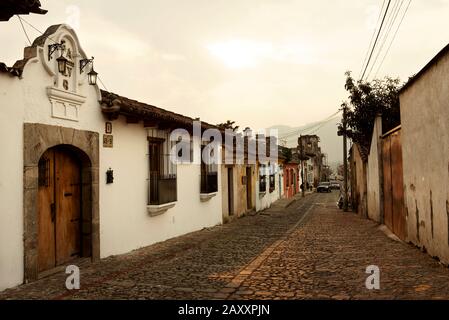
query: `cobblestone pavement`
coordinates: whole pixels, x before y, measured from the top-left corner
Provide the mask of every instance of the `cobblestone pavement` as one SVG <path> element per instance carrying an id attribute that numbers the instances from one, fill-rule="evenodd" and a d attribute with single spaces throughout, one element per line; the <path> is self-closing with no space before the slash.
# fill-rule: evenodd
<path id="1" fill-rule="evenodd" d="M 229 299 L 449 299 L 449 269 L 442 266 L 426 254 L 408 244 L 396 242 L 385 236 L 374 222 L 362 219 L 351 213 L 343 213 L 335 208 L 337 194 L 314 194 L 295 202 L 287 208 L 275 206 L 258 215 L 244 217 L 226 225 L 200 231 L 119 256 L 111 257 L 96 263 L 87 263 L 81 266 L 81 290 L 69 291 L 65 289 L 65 273 L 56 274 L 33 283 L 1 292 L 0 299 Z M 381 272 L 381 289 L 373 291 L 366 290 L 365 281 L 368 276 L 365 272 L 368 265 L 378 265 Z"/>

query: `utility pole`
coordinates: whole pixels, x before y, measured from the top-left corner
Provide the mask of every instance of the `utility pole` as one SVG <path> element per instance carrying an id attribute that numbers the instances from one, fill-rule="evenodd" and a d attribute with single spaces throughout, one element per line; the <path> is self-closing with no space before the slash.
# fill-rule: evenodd
<path id="1" fill-rule="evenodd" d="M 304 154 L 303 146 L 303 142 L 302 135 L 301 135 L 299 140 L 300 150 L 300 155 L 301 173 L 302 186 L 301 190 L 303 199 L 305 196 L 305 190 L 306 184 L 304 180 L 304 162 L 303 158 L 304 158 L 303 152 Z"/>
<path id="2" fill-rule="evenodd" d="M 343 106 L 343 119 L 342 123 L 343 127 L 343 150 L 344 182 L 344 189 L 343 208 L 346 213 L 348 210 L 348 173 L 347 152 L 347 106 L 345 103 Z"/>

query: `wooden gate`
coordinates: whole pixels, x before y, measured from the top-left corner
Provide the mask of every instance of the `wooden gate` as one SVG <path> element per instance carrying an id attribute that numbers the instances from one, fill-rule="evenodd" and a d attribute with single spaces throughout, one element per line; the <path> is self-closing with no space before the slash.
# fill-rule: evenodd
<path id="1" fill-rule="evenodd" d="M 47 151 L 42 157 L 39 162 L 39 181 L 38 204 L 39 219 L 38 244 L 38 264 L 39 272 L 47 270 L 66 263 L 80 256 L 81 251 L 81 166 L 79 162 L 70 151 L 64 149 L 56 148 Z"/>
<path id="2" fill-rule="evenodd" d="M 401 239 L 404 241 L 407 235 L 406 230 L 406 219 L 404 203 L 403 172 L 401 137 L 401 129 L 398 127 L 383 136 L 382 145 L 383 179 L 384 195 L 384 221 L 386 226 Z"/>

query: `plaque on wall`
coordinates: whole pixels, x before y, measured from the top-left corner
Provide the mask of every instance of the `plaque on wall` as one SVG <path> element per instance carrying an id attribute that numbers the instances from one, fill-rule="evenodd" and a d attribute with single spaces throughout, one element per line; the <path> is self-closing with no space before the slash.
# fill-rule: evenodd
<path id="1" fill-rule="evenodd" d="M 103 136 L 103 147 L 106 148 L 113 148 L 113 135 L 105 134 Z"/>
<path id="2" fill-rule="evenodd" d="M 112 122 L 106 122 L 105 125 L 105 133 L 108 134 L 112 134 Z"/>

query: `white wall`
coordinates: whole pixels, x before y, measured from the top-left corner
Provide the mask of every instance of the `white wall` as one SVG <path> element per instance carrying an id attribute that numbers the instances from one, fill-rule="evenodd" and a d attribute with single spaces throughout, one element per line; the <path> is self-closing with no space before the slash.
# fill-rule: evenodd
<path id="1" fill-rule="evenodd" d="M 103 149 L 101 164 L 103 174 L 110 166 L 114 171 L 115 183 L 108 185 L 102 183 L 100 195 L 100 235 L 101 257 L 125 253 L 131 250 L 142 247 L 174 237 L 205 228 L 221 224 L 222 218 L 221 165 L 218 170 L 218 194 L 207 202 L 200 202 L 200 165 L 190 164 L 177 165 L 177 176 L 178 198 L 177 204 L 166 212 L 158 216 L 152 217 L 147 213 L 148 193 L 148 150 L 147 133 L 142 124 L 126 124 L 125 120 L 121 118 L 113 123 L 114 143 L 114 149 Z"/>
<path id="2" fill-rule="evenodd" d="M 272 192 L 270 192 L 269 183 L 269 174 L 267 177 L 267 181 L 266 192 L 262 194 L 259 193 L 259 180 L 257 180 L 256 187 L 256 212 L 261 211 L 267 208 L 271 207 L 272 203 L 273 203 L 280 198 L 279 187 L 279 178 L 280 180 L 279 172 L 280 170 L 278 165 L 276 164 L 275 166 L 277 171 L 275 175 L 275 190 Z"/>
<path id="3" fill-rule="evenodd" d="M 0 159 L 0 290 L 17 285 L 22 283 L 24 274 L 23 223 L 23 123 L 39 123 L 100 132 L 104 126 L 104 120 L 98 108 L 99 92 L 97 87 L 90 86 L 85 83 L 79 87 L 81 93 L 88 97 L 80 111 L 80 122 L 51 118 L 51 106 L 47 93 L 47 87 L 53 86 L 53 78 L 44 68 L 39 56 L 27 63 L 21 79 L 0 72 L 0 144 L 2 152 Z M 66 34 L 68 30 L 61 30 L 59 34 Z"/>
<path id="4" fill-rule="evenodd" d="M 142 124 L 126 124 L 125 120 L 121 118 L 113 122 L 114 148 L 108 149 L 100 145 L 100 204 L 100 253 L 101 257 L 122 253 L 190 232 L 222 223 L 221 167 L 218 173 L 218 194 L 208 202 L 200 202 L 200 165 L 178 165 L 178 202 L 175 207 L 158 217 L 150 217 L 147 211 L 148 146 L 147 141 L 147 132 Z M 80 109 L 79 121 L 75 121 L 53 118 L 47 88 L 53 85 L 53 77 L 47 72 L 38 56 L 26 65 L 22 80 L 0 72 L 0 144 L 2 152 L 0 159 L 0 290 L 23 283 L 24 268 L 23 227 L 23 123 L 37 123 L 67 127 L 100 133 L 100 144 L 105 125 L 105 120 L 101 112 L 99 102 L 100 98 L 98 87 L 90 86 L 86 83 L 79 87 L 80 93 L 88 97 Z M 110 167 L 114 170 L 115 180 L 113 184 L 106 185 L 106 172 Z M 63 26 L 53 38 L 58 38 L 60 34 L 71 33 Z"/>

